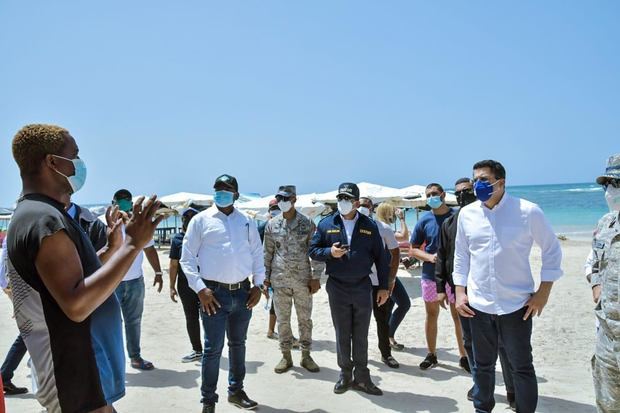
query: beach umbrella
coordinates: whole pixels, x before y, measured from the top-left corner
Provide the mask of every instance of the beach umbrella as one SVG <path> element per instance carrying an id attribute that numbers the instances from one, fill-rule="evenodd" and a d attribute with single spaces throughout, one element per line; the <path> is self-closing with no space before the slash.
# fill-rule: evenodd
<path id="1" fill-rule="evenodd" d="M 204 194 L 184 192 L 179 192 L 172 194 L 163 196 L 159 198 L 160 202 L 170 209 L 174 210 L 178 212 L 193 205 L 208 207 L 213 204 L 213 196 Z"/>
<path id="2" fill-rule="evenodd" d="M 295 207 L 298 211 L 312 219 L 329 209 L 329 207 L 319 202 L 315 202 L 314 198 L 316 194 L 311 194 L 297 195 L 297 199 Z M 275 196 L 268 196 L 246 202 L 236 203 L 235 206 L 237 209 L 241 210 L 258 219 L 263 220 L 267 219 L 269 203 Z"/>
<path id="3" fill-rule="evenodd" d="M 412 185 L 407 187 L 400 189 L 400 193 L 403 199 L 410 202 L 415 205 L 414 207 L 418 208 L 426 206 L 426 201 L 427 201 L 425 193 L 426 189 L 426 186 L 418 185 Z M 446 192 L 445 200 L 447 205 L 452 206 L 456 206 L 458 205 L 456 197 L 453 193 Z"/>

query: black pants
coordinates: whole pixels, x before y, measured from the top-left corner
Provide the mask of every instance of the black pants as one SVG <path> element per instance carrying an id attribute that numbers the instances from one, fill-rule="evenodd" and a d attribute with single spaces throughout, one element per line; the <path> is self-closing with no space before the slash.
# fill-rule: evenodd
<path id="1" fill-rule="evenodd" d="M 349 379 L 353 377 L 357 382 L 364 383 L 370 382 L 370 375 L 368 367 L 368 336 L 372 307 L 372 291 L 370 278 L 366 277 L 361 283 L 354 285 L 342 283 L 330 277 L 326 285 L 333 324 L 335 328 L 337 345 L 337 354 L 338 364 L 341 370 L 341 377 Z"/>
<path id="2" fill-rule="evenodd" d="M 474 386 L 474 406 L 477 413 L 491 412 L 495 404 L 494 396 L 495 382 L 495 366 L 498 355 L 500 340 L 503 344 L 512 371 L 517 411 L 523 413 L 535 413 L 538 397 L 538 389 L 536 376 L 533 364 L 531 341 L 532 325 L 532 318 L 522 321 L 527 308 L 523 308 L 512 313 L 504 315 L 497 315 L 489 314 L 473 309 L 476 315 L 470 319 L 474 357 L 475 361 L 473 370 Z"/>
<path id="3" fill-rule="evenodd" d="M 386 303 L 381 306 L 378 306 L 377 301 L 377 293 L 379 288 L 373 286 L 373 313 L 377 326 L 378 346 L 382 356 L 384 358 L 391 356 L 391 350 L 389 338 L 390 329 L 389 322 L 394 302 L 389 298 Z"/>
<path id="4" fill-rule="evenodd" d="M 3 383 L 7 383 L 12 380 L 14 373 L 27 351 L 26 346 L 21 336 L 19 334 L 10 349 L 1 367 L 1 374 Z"/>
<path id="5" fill-rule="evenodd" d="M 184 274 L 178 274 L 177 281 L 177 291 L 182 303 L 186 321 L 186 325 L 187 331 L 193 350 L 197 352 L 202 352 L 202 344 L 200 326 L 200 302 L 196 293 L 189 287 L 188 282 Z"/>

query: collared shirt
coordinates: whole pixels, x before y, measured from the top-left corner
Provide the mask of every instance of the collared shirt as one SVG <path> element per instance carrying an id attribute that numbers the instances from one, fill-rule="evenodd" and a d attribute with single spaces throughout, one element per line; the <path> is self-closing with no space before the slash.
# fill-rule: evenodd
<path id="1" fill-rule="evenodd" d="M 229 215 L 223 214 L 217 207 L 213 206 L 193 217 L 190 222 L 183 243 L 180 264 L 188 280 L 189 285 L 196 293 L 205 288 L 204 280 L 214 281 L 231 284 L 241 282 L 253 275 L 253 285 L 258 286 L 263 284 L 265 277 L 265 270 L 263 252 L 263 248 L 255 221 L 245 214 L 236 209 Z"/>
<path id="2" fill-rule="evenodd" d="M 306 284 L 311 279 L 320 279 L 320 272 L 313 272 L 308 252 L 311 240 L 316 228 L 313 222 L 297 210 L 295 216 L 289 220 L 281 214 L 269 220 L 265 228 L 264 245 L 264 259 L 266 274 L 274 288 L 279 288 L 283 287 L 290 288 L 300 284 Z"/>
<path id="3" fill-rule="evenodd" d="M 354 229 L 358 219 L 360 213 L 356 213 L 354 218 L 350 220 L 345 219 L 343 215 L 340 215 L 341 218 L 344 226 L 347 238 L 348 245 L 350 245 L 351 244 L 352 236 L 354 232 Z"/>
<path id="4" fill-rule="evenodd" d="M 456 286 L 467 286 L 469 304 L 473 308 L 489 314 L 503 315 L 514 312 L 523 307 L 535 290 L 535 281 L 532 275 L 529 259 L 533 241 L 540 246 L 542 254 L 542 265 L 540 277 L 542 282 L 554 282 L 562 276 L 561 264 L 562 254 L 560 243 L 540 208 L 531 202 L 510 196 L 506 193 L 498 204 L 491 210 L 479 200 L 463 208 L 459 214 L 456 240 L 453 278 Z"/>

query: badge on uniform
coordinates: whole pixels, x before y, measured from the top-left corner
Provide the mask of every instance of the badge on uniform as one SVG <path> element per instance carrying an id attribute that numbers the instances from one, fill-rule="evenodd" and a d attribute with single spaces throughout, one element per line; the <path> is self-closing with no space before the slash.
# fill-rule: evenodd
<path id="1" fill-rule="evenodd" d="M 328 231 L 327 229 L 327 234 L 339 234 L 340 232 L 340 230 L 338 229 L 329 229 Z"/>
<path id="2" fill-rule="evenodd" d="M 372 235 L 372 232 L 368 230 L 362 229 L 360 229 L 360 233 L 367 235 Z"/>
<path id="3" fill-rule="evenodd" d="M 605 246 L 605 242 L 598 240 L 593 240 L 593 248 L 598 249 L 603 249 Z"/>

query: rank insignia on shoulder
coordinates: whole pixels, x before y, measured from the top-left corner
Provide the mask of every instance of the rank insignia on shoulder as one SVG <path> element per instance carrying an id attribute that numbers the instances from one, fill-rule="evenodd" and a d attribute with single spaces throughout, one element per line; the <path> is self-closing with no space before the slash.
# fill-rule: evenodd
<path id="1" fill-rule="evenodd" d="M 368 235 L 372 235 L 372 232 L 368 230 L 362 229 L 360 229 L 360 233 Z"/>

